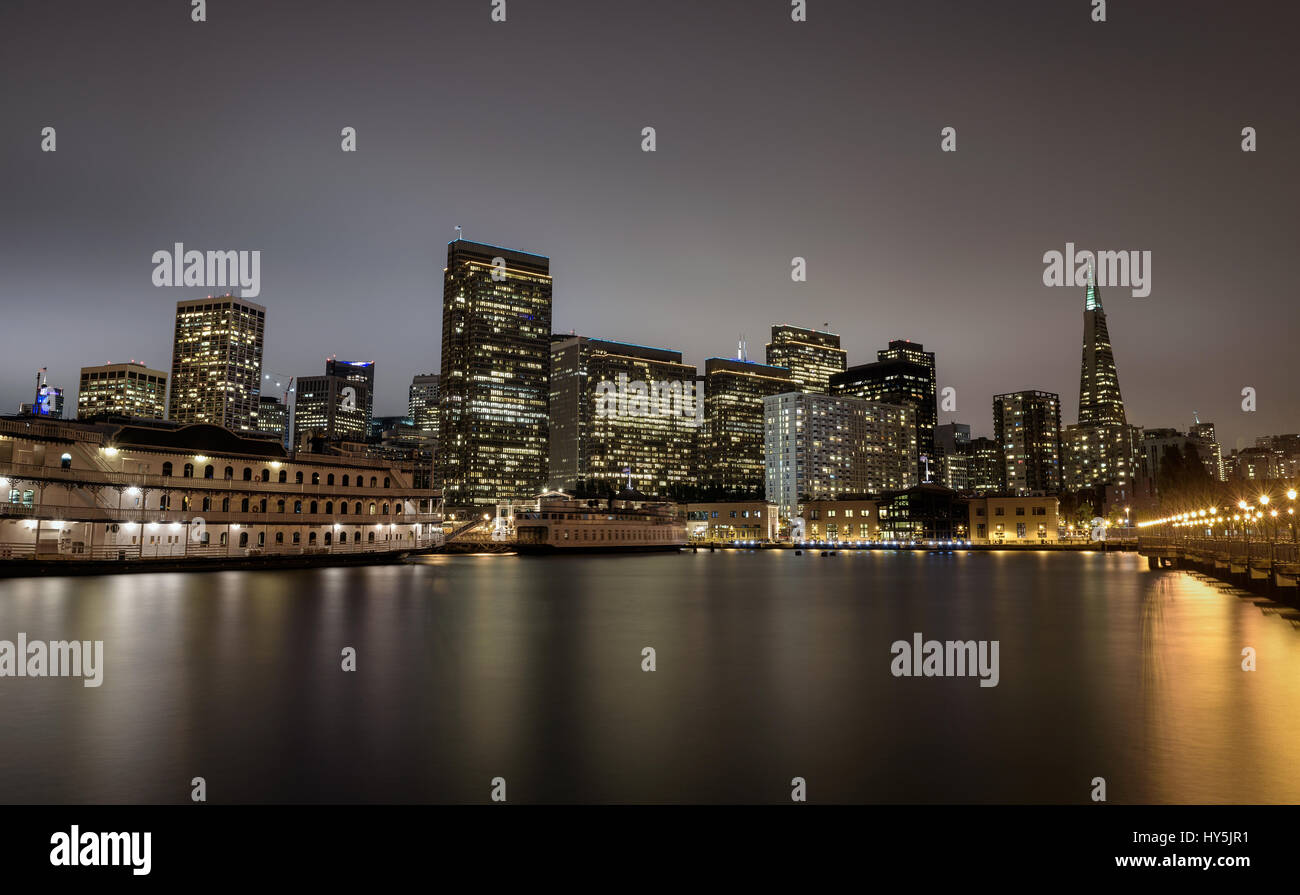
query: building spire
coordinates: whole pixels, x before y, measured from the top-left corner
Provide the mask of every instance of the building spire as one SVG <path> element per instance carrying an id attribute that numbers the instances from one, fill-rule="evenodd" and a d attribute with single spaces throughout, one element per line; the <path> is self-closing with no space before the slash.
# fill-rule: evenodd
<path id="1" fill-rule="evenodd" d="M 1101 305 L 1098 288 L 1095 281 L 1095 271 L 1093 263 L 1090 258 L 1088 266 L 1088 275 L 1087 286 L 1085 292 L 1085 311 L 1088 311 L 1101 309 Z"/>

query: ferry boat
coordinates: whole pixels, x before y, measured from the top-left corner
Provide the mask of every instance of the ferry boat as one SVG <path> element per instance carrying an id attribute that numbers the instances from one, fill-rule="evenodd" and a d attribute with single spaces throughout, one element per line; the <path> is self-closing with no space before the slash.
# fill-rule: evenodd
<path id="1" fill-rule="evenodd" d="M 498 528 L 512 528 L 517 550 L 522 553 L 618 552 L 661 551 L 677 550 L 685 546 L 687 541 L 685 520 L 676 503 L 650 498 L 631 489 L 605 497 L 576 496 L 562 492 L 546 492 L 539 496 L 534 505 L 504 505 L 498 508 Z"/>

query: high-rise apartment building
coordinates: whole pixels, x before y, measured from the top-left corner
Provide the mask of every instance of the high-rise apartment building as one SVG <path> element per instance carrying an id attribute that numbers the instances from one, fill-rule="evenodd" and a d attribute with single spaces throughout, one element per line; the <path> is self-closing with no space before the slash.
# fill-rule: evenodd
<path id="1" fill-rule="evenodd" d="M 912 407 L 883 404 L 850 397 L 794 392 L 769 396 L 764 399 L 764 446 L 767 501 L 777 504 L 783 517 L 794 518 L 804 502 L 906 489 L 917 483 L 915 411 Z"/>
<path id="2" fill-rule="evenodd" d="M 1030 390 L 994 396 L 993 406 L 995 438 L 1002 447 L 1005 472 L 1003 482 L 1007 491 L 1018 496 L 1058 493 L 1061 488 L 1061 432 L 1059 395 L 1047 392 Z"/>
<path id="3" fill-rule="evenodd" d="M 185 423 L 210 423 L 238 431 L 251 431 L 260 396 L 266 309 L 260 305 L 231 295 L 178 302 L 175 322 L 169 415 L 170 420 Z"/>
<path id="4" fill-rule="evenodd" d="M 439 388 L 440 428 L 435 463 L 435 484 L 444 489 L 444 499 L 449 510 L 492 505 L 503 498 L 534 498 L 546 484 L 548 459 L 548 418 L 552 291 L 548 257 L 459 239 L 448 244 L 443 293 L 442 352 Z"/>
<path id="5" fill-rule="evenodd" d="M 414 376 L 408 390 L 408 415 L 418 434 L 432 446 L 436 445 L 439 429 L 439 374 L 421 373 Z"/>
<path id="6" fill-rule="evenodd" d="M 791 380 L 801 387 L 802 391 L 819 394 L 829 394 L 831 376 L 846 370 L 846 353 L 840 346 L 840 335 L 833 333 L 780 324 L 772 327 L 771 340 L 766 347 L 767 365 L 788 368 Z"/>

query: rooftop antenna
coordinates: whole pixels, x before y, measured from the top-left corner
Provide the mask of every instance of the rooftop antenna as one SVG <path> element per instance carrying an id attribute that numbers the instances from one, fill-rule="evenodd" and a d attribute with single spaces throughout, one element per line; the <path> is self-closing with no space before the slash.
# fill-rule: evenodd
<path id="1" fill-rule="evenodd" d="M 457 233 L 457 240 L 463 239 L 463 233 L 461 225 L 455 225 L 455 229 Z"/>
<path id="2" fill-rule="evenodd" d="M 1193 411 L 1194 420 L 1197 425 L 1200 425 L 1199 417 L 1197 412 Z"/>

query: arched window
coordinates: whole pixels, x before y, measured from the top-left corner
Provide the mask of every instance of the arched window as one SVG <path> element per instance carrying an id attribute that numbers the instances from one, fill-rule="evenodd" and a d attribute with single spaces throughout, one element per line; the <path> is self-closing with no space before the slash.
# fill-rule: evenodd
<path id="1" fill-rule="evenodd" d="M 347 535 L 345 531 L 339 533 L 339 541 L 340 545 L 347 543 Z"/>
<path id="2" fill-rule="evenodd" d="M 400 502 L 395 505 L 394 509 L 396 514 L 400 515 L 403 511 L 403 506 Z"/>
<path id="3" fill-rule="evenodd" d="M 170 507 L 170 494 L 162 494 L 159 499 L 159 510 L 168 510 Z"/>
<path id="4" fill-rule="evenodd" d="M 221 512 L 229 512 L 229 507 L 230 501 L 229 497 L 227 497 L 222 499 Z"/>
<path id="5" fill-rule="evenodd" d="M 284 538 L 284 533 L 281 531 L 277 531 L 275 537 L 275 544 L 283 544 Z"/>
<path id="6" fill-rule="evenodd" d="M 241 531 L 239 539 L 239 547 L 244 548 L 248 546 L 248 531 Z"/>
<path id="7" fill-rule="evenodd" d="M 224 470 L 224 478 L 227 480 L 232 480 L 234 475 L 233 467 L 227 466 Z"/>
<path id="8" fill-rule="evenodd" d="M 242 478 L 245 481 L 252 481 L 252 471 L 251 467 L 245 467 L 243 471 Z"/>
<path id="9" fill-rule="evenodd" d="M 362 476 L 358 475 L 356 481 L 356 488 L 364 488 L 364 480 Z"/>
<path id="10" fill-rule="evenodd" d="M 325 505 L 325 514 L 333 514 L 334 510 L 334 505 L 332 501 L 327 501 Z"/>
<path id="11" fill-rule="evenodd" d="M 383 515 L 389 515 L 389 504 L 385 502 L 382 506 L 382 511 Z"/>
<path id="12" fill-rule="evenodd" d="M 310 531 L 308 537 L 308 545 L 315 545 L 317 541 L 317 533 L 314 531 Z"/>
<path id="13" fill-rule="evenodd" d="M 262 531 L 258 533 L 258 547 L 265 547 L 266 535 L 266 531 Z"/>
<path id="14" fill-rule="evenodd" d="M 309 512 L 314 515 L 318 513 L 318 502 L 314 500 L 309 503 Z"/>
<path id="15" fill-rule="evenodd" d="M 294 513 L 299 515 L 302 511 L 302 501 L 297 499 L 294 503 Z"/>
<path id="16" fill-rule="evenodd" d="M 368 543 L 375 543 L 375 535 L 374 531 L 370 531 L 368 535 Z"/>
<path id="17" fill-rule="evenodd" d="M 202 500 L 201 507 L 202 511 L 211 511 L 211 498 L 205 496 Z"/>
<path id="18" fill-rule="evenodd" d="M 185 495 L 182 497 L 181 508 L 182 511 L 186 511 L 190 510 L 191 506 L 191 498 L 189 495 Z"/>
<path id="19" fill-rule="evenodd" d="M 163 462 L 162 469 L 162 476 L 169 477 L 173 475 L 173 464 L 171 461 Z"/>
<path id="20" fill-rule="evenodd" d="M 369 502 L 369 514 L 373 516 L 376 512 L 376 504 L 373 502 Z"/>
<path id="21" fill-rule="evenodd" d="M 204 476 L 205 479 L 214 479 L 214 466 L 210 464 L 205 467 Z"/>
<path id="22" fill-rule="evenodd" d="M 332 543 L 332 533 L 328 531 L 324 535 L 324 545 L 329 547 Z"/>
<path id="23" fill-rule="evenodd" d="M 355 503 L 354 513 L 360 515 L 362 512 L 362 505 L 359 501 Z"/>
<path id="24" fill-rule="evenodd" d="M 374 488 L 377 484 L 377 480 L 375 476 L 371 476 L 370 481 L 370 487 Z"/>
<path id="25" fill-rule="evenodd" d="M 391 487 L 391 478 L 386 476 L 384 479 L 383 486 L 386 489 Z"/>
<path id="26" fill-rule="evenodd" d="M 320 485 L 320 476 L 319 472 L 312 472 L 311 483 L 313 485 Z"/>
<path id="27" fill-rule="evenodd" d="M 220 545 L 224 547 L 228 545 L 229 536 L 227 532 L 222 532 L 219 541 Z"/>
<path id="28" fill-rule="evenodd" d="M 192 463 L 186 463 L 183 468 L 183 475 L 188 478 L 193 476 L 194 471 L 194 467 Z"/>
<path id="29" fill-rule="evenodd" d="M 292 543 L 295 545 L 299 545 L 301 541 L 301 537 L 300 532 L 295 531 L 292 536 Z"/>
<path id="30" fill-rule="evenodd" d="M 331 472 L 327 477 L 327 485 L 332 486 L 335 484 L 335 475 Z"/>
<path id="31" fill-rule="evenodd" d="M 278 478 L 279 483 L 287 483 L 287 470 L 282 469 L 279 473 Z"/>
<path id="32" fill-rule="evenodd" d="M 342 476 L 341 485 L 346 488 L 350 483 L 350 476 L 346 474 Z"/>
<path id="33" fill-rule="evenodd" d="M 247 513 L 250 507 L 250 503 L 249 498 L 246 497 L 241 500 L 241 512 Z"/>
<path id="34" fill-rule="evenodd" d="M 260 512 L 264 514 L 267 512 L 268 501 L 267 498 L 262 498 L 260 501 Z"/>
<path id="35" fill-rule="evenodd" d="M 302 484 L 304 480 L 303 474 L 301 471 L 297 471 L 295 477 L 295 484 Z"/>
<path id="36" fill-rule="evenodd" d="M 284 513 L 285 509 L 286 503 L 284 499 L 277 500 L 277 513 Z"/>
<path id="37" fill-rule="evenodd" d="M 270 482 L 270 468 L 264 468 L 261 472 L 261 482 Z"/>

